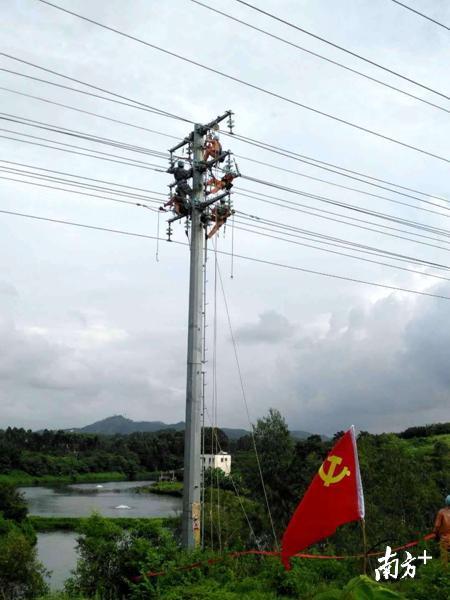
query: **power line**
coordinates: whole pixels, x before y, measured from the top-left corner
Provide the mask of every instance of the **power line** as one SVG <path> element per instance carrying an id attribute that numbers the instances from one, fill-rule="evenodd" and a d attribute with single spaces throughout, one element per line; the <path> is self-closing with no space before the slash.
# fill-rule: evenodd
<path id="1" fill-rule="evenodd" d="M 131 100 L 131 102 L 136 102 L 136 104 L 132 104 L 118 100 L 114 98 L 110 98 L 97 94 L 55 82 L 9 69 L 4 68 L 0 68 L 1 71 L 21 77 L 60 88 L 72 91 L 88 96 L 108 101 L 113 103 L 158 115 L 159 116 L 174 118 L 185 121 L 186 120 L 179 117 L 172 117 L 171 115 L 159 112 L 151 107 L 142 106 L 137 101 Z M 8 54 L 8 57 L 23 63 L 28 64 L 38 69 L 41 69 L 45 71 L 49 70 L 45 68 L 15 57 L 10 57 Z M 70 76 L 63 75 L 54 71 L 50 71 L 58 76 L 72 80 Z M 96 86 L 85 83 L 83 84 L 97 89 Z M 108 93 L 114 95 L 113 91 Z M 0 52 L 0 55 L 5 54 Z"/>
<path id="2" fill-rule="evenodd" d="M 393 0 L 391 1 L 402 7 L 428 20 L 446 29 L 446 30 L 450 30 L 450 28 L 444 24 L 420 12 L 405 4 L 404 3 L 397 0 Z"/>
<path id="3" fill-rule="evenodd" d="M 351 216 L 344 215 L 327 210 L 313 207 L 299 203 L 294 202 L 266 194 L 260 194 L 257 196 L 246 194 L 238 190 L 238 195 L 257 200 L 261 202 L 281 207 L 290 210 L 306 214 L 333 222 L 334 223 L 338 222 L 359 229 L 369 231 L 387 236 L 412 242 L 450 252 L 450 250 L 444 247 L 414 239 L 398 235 L 385 231 L 349 222 L 345 220 L 328 217 L 326 214 L 333 215 L 361 223 L 369 224 L 384 228 L 389 230 L 407 233 L 421 238 L 433 240 L 440 243 L 449 243 L 447 241 L 417 233 L 396 228 Z M 277 203 L 261 198 L 261 196 L 278 200 L 283 203 Z M 302 207 L 317 211 L 313 213 L 309 211 L 297 207 Z"/>
<path id="4" fill-rule="evenodd" d="M 445 247 L 430 244 L 384 231 L 350 223 L 346 220 L 327 217 L 326 214 L 347 219 L 361 223 L 374 225 L 392 231 L 407 233 L 414 236 L 438 242 L 442 244 L 448 244 L 448 241 L 414 232 L 350 216 L 345 216 L 340 213 L 310 206 L 269 195 L 260 193 L 256 196 L 240 190 L 238 192 L 240 196 L 257 200 L 261 202 L 307 214 L 316 217 L 336 222 L 396 238 L 414 242 L 448 251 Z M 52 173 L 114 186 L 148 194 L 167 196 L 162 192 L 118 183 L 107 180 L 96 179 L 62 171 L 44 168 L 33 165 L 0 159 L 0 163 L 33 169 L 47 173 Z M 47 177 L 67 185 L 84 186 L 97 191 L 105 191 L 119 195 L 131 197 L 138 199 L 146 200 L 149 196 L 104 187 L 76 182 L 61 178 L 46 175 L 42 176 L 33 172 L 8 167 L 13 174 L 31 176 L 36 178 Z M 261 196 L 278 200 L 282 203 L 265 200 Z M 7 168 L 0 166 L 1 171 Z M 304 208 L 311 210 L 302 210 Z"/>
<path id="5" fill-rule="evenodd" d="M 261 161 L 245 156 L 235 154 L 236 158 L 237 158 L 272 168 L 281 171 L 289 173 L 339 188 L 357 192 L 366 195 L 379 198 L 388 201 L 392 201 L 392 199 L 387 197 L 376 194 L 363 190 L 340 184 L 327 180 L 289 169 L 284 168 L 274 164 Z M 446 207 L 436 203 L 430 202 L 421 198 L 407 194 L 401 194 L 401 195 L 444 209 L 450 210 L 450 207 Z M 381 186 L 376 186 L 387 190 L 390 188 L 384 188 Z M 407 206 L 417 208 L 412 205 L 407 204 Z M 393 189 L 388 191 L 394 191 Z"/>
<path id="6" fill-rule="evenodd" d="M 148 132 L 163 136 L 178 141 L 179 137 L 162 132 L 142 126 L 103 115 L 61 103 L 45 98 L 29 94 L 13 89 L 0 86 L 0 90 L 6 91 L 15 94 L 30 98 L 61 107 L 108 121 L 117 123 Z"/>
<path id="7" fill-rule="evenodd" d="M 234 257 L 240 259 L 278 267 L 285 269 L 308 273 L 350 282 L 363 284 L 396 291 L 411 293 L 417 295 L 450 300 L 450 296 L 447 296 L 400 287 L 377 283 L 344 276 L 317 271 L 296 266 L 247 256 L 234 253 Z M 10 215 L 41 221 L 78 227 L 82 228 L 128 236 L 154 240 L 167 241 L 156 236 L 97 226 L 70 221 L 39 216 L 25 213 L 0 209 L 0 213 Z M 186 242 L 172 241 L 172 243 L 184 246 L 189 246 Z M 217 253 L 231 257 L 231 253 L 217 250 Z"/>
<path id="8" fill-rule="evenodd" d="M 162 110 L 147 104 L 119 94 L 95 85 L 84 82 L 81 80 L 65 75 L 63 75 L 51 69 L 40 66 L 28 61 L 0 51 L 0 55 L 15 61 L 25 64 L 52 74 L 62 77 L 66 79 L 89 87 L 108 94 L 122 100 L 126 100 L 135 104 L 148 111 L 178 120 L 189 122 L 188 120 L 181 117 L 170 112 Z M 68 88 L 73 89 L 81 93 L 87 94 L 87 92 L 80 90 L 76 90 L 76 88 Z M 105 98 L 101 96 L 96 96 L 100 98 L 112 101 L 112 99 Z M 58 84 L 53 85 L 59 85 L 59 87 L 64 87 Z M 95 96 L 92 92 L 90 95 Z"/>
<path id="9" fill-rule="evenodd" d="M 137 206 L 142 206 L 151 210 L 158 212 L 158 210 L 143 204 L 120 199 L 112 198 L 79 191 L 77 190 L 69 190 L 62 188 L 34 182 L 14 179 L 12 178 L 0 176 L 0 179 L 24 184 L 33 185 L 38 187 L 56 190 L 89 197 L 98 198 L 125 204 Z M 146 202 L 156 202 L 160 203 L 160 200 L 156 199 L 146 198 Z"/>
<path id="10" fill-rule="evenodd" d="M 244 179 L 283 191 L 314 199 L 324 203 L 329 204 L 350 210 L 373 216 L 385 220 L 387 220 L 406 225 L 415 227 L 436 233 L 445 235 L 449 235 L 450 232 L 447 230 L 430 226 L 414 221 L 397 217 L 379 211 L 375 211 L 320 195 L 310 193 L 267 181 L 247 176 L 242 176 Z M 420 210 L 434 213 L 438 215 L 450 218 L 450 214 L 440 213 L 419 207 L 414 207 Z"/>
<path id="11" fill-rule="evenodd" d="M 320 115 L 372 135 L 437 159 L 446 162 L 450 162 L 450 160 L 428 151 L 399 140 L 336 116 L 318 109 L 304 104 L 300 102 L 234 76 L 225 73 L 217 69 L 208 66 L 168 50 L 116 29 L 47 1 L 48 0 L 37 0 L 42 3 L 46 4 L 61 11 L 113 32 L 163 53 L 203 69 L 261 92 L 265 94 Z"/>
<path id="12" fill-rule="evenodd" d="M 0 135 L 0 138 L 21 142 L 36 146 L 43 147 L 60 151 L 73 154 L 84 156 L 115 163 L 122 164 L 139 168 L 160 172 L 165 172 L 159 168 L 153 168 L 153 166 L 157 167 L 161 167 L 161 165 L 146 166 L 144 165 L 151 165 L 151 163 L 147 163 L 137 164 L 134 162 L 126 162 L 122 160 L 117 160 L 110 158 L 106 158 L 106 156 L 98 156 L 91 154 L 80 152 L 75 151 L 40 143 L 4 135 Z M 132 159 L 125 159 L 130 161 L 134 159 Z M 24 133 L 19 135 L 25 135 Z M 113 154 L 108 156 L 114 156 Z"/>
<path id="13" fill-rule="evenodd" d="M 380 255 L 382 254 L 390 258 L 400 258 L 409 262 L 413 262 L 432 267 L 449 270 L 449 266 L 434 262 L 428 261 L 414 257 L 389 251 L 344 239 L 313 231 L 304 229 L 287 224 L 281 223 L 271 220 L 244 214 L 238 210 L 238 214 L 248 217 L 253 220 L 275 226 L 283 230 L 298 232 L 317 238 L 324 240 L 330 240 L 351 249 L 358 248 L 375 252 Z"/>
<path id="14" fill-rule="evenodd" d="M 357 175 L 363 177 L 408 191 L 421 194 L 429 197 L 449 202 L 447 199 L 439 196 L 408 187 L 382 179 L 371 176 L 357 171 L 352 170 L 321 160 L 270 144 L 266 142 L 257 140 L 237 134 L 233 134 L 233 137 L 248 144 L 268 151 L 272 153 L 292 159 L 324 170 L 345 177 L 373 186 L 390 191 L 394 193 L 407 196 L 407 195 L 392 189 L 384 187 L 356 177 L 352 175 Z M 225 132 L 221 132 L 225 135 L 230 135 Z M 334 169 L 340 169 L 340 171 L 332 170 Z M 353 174 L 349 175 L 347 173 Z"/>
<path id="15" fill-rule="evenodd" d="M 379 265 L 416 274 L 422 275 L 443 280 L 450 281 L 450 278 L 430 273 L 419 271 L 412 269 L 375 260 L 353 255 L 347 253 L 320 247 L 305 243 L 292 240 L 266 233 L 262 233 L 258 231 L 253 231 L 244 227 L 235 226 L 238 230 L 285 242 L 337 255 L 357 260 Z"/>
<path id="16" fill-rule="evenodd" d="M 165 159 L 169 158 L 169 153 L 132 145 L 119 141 L 101 137 L 57 126 L 51 124 L 20 117 L 6 113 L 0 113 L 0 119 L 8 121 L 22 124 L 86 140 L 104 144 L 130 151 L 138 152 Z M 393 203 L 400 204 L 419 210 L 424 210 L 419 207 L 383 196 L 331 182 L 270 164 L 247 157 L 239 157 L 249 161 L 271 167 L 278 170 L 284 171 L 339 187 L 382 199 Z M 420 201 L 442 209 L 450 210 L 450 207 L 444 207 L 436 203 L 413 196 L 410 197 Z M 73 146 L 58 141 L 48 140 L 45 138 L 36 138 L 39 139 L 73 147 Z M 243 175 L 243 177 L 252 180 L 255 180 L 249 176 Z M 28 134 L 20 133 L 25 136 Z M 94 152 L 100 152 L 95 149 Z M 431 211 L 436 214 L 442 214 Z"/>
<path id="17" fill-rule="evenodd" d="M 410 191 L 448 202 L 445 198 L 392 182 L 352 170 L 318 159 L 297 153 L 293 151 L 237 134 L 232 134 L 234 138 L 251 145 L 279 155 L 284 156 L 309 165 L 341 176 L 359 181 L 365 184 L 387 190 L 400 195 L 406 195 L 401 192 L 358 178 L 353 175 L 357 175 L 405 190 Z M 109 118 L 108 117 L 63 104 L 58 103 L 44 98 L 34 96 L 6 88 L 0 88 L 14 93 L 40 100 L 44 102 L 61 106 L 69 109 L 126 125 L 155 133 L 175 139 L 179 139 L 174 136 L 169 136 L 165 133 L 142 127 L 130 123 Z M 28 78 L 73 91 L 82 93 L 110 101 L 117 102 L 113 99 L 100 96 L 49 81 L 5 69 L 0 69 L 23 77 Z M 9 55 L 6 56 L 44 70 L 48 69 Z M 118 102 L 120 104 L 133 108 L 144 110 L 140 107 L 135 105 Z M 61 77 L 71 79 L 70 77 L 52 70 L 51 72 Z M 84 85 L 90 86 L 91 84 L 77 80 Z M 168 116 L 162 110 L 159 116 Z M 189 120 L 179 117 L 182 121 L 191 122 Z M 227 132 L 222 132 L 223 135 L 230 136 Z M 343 173 L 333 169 L 340 169 Z M 108 93 L 114 93 L 104 90 Z"/>
<path id="18" fill-rule="evenodd" d="M 54 170 L 18 162 L 14 161 L 9 161 L 4 159 L 0 159 L 0 161 L 8 164 L 12 164 L 17 166 L 26 167 L 42 171 L 49 172 L 61 175 L 66 175 L 75 178 L 83 179 L 100 183 L 105 183 L 111 185 L 122 187 L 133 190 L 137 191 L 141 191 L 154 194 L 166 196 L 167 194 L 145 188 L 140 188 L 135 186 L 131 186 L 123 184 L 119 184 L 108 180 L 102 180 L 62 171 Z"/>
<path id="19" fill-rule="evenodd" d="M 364 57 L 357 53 L 347 49 L 324 38 L 311 32 L 275 15 L 253 5 L 243 0 L 234 0 L 245 6 L 301 32 L 325 43 L 363 61 L 368 63 L 405 80 L 442 97 L 449 101 L 450 97 L 440 92 L 417 81 L 403 75 L 370 59 Z M 40 0 L 40 1 L 50 5 L 50 3 L 45 0 Z"/>
<path id="20" fill-rule="evenodd" d="M 135 200 L 141 200 L 145 202 L 150 201 L 158 202 L 159 206 L 163 202 L 164 198 L 154 198 L 148 195 L 143 195 L 96 185 L 56 177 L 45 174 L 40 174 L 8 167 L 0 166 L 0 173 L 5 173 L 16 177 L 21 176 L 30 179 L 37 179 L 37 180 L 59 185 L 62 184 L 67 186 L 89 190 L 102 193 L 107 193 Z M 35 182 L 25 180 L 16 180 L 25 183 L 31 184 Z M 161 195 L 163 194 L 160 192 L 152 192 Z"/>
<path id="21" fill-rule="evenodd" d="M 308 230 L 302 229 L 277 222 L 257 217 L 258 221 L 265 224 L 271 224 L 292 231 L 305 233 L 310 236 L 322 238 L 326 240 L 337 240 L 338 244 L 331 243 L 326 241 L 318 241 L 321 243 L 339 247 L 362 248 L 370 248 L 370 250 L 359 250 L 356 251 L 379 256 L 387 256 L 396 260 L 400 260 L 436 268 L 440 268 L 449 269 L 449 267 L 428 261 L 394 253 L 371 247 L 353 243 L 348 240 L 343 240 Z M 96 198 L 137 206 L 143 206 L 157 212 L 157 209 L 153 209 L 141 203 L 88 193 L 75 190 L 69 190 L 56 186 L 52 186 L 31 181 L 27 181 L 0 176 L 0 179 L 66 192 Z M 123 195 L 147 202 L 151 202 L 160 205 L 162 201 L 161 199 L 126 193 L 108 188 L 104 188 L 56 178 L 48 180 L 53 183 L 57 183 L 61 182 L 65 185 L 84 186 L 86 187 L 81 189 L 91 189 L 96 192 L 103 192 L 112 193 L 118 195 Z M 36 174 L 16 169 L 8 171 L 7 168 L 0 166 L 0 173 L 4 172 L 16 176 L 23 175 L 27 176 L 30 175 L 35 178 L 44 178 L 49 176 Z M 283 234 L 309 240 L 310 238 L 283 232 Z M 240 211 L 237 212 L 244 217 L 254 219 L 252 215 L 246 215 Z M 252 227 L 266 229 L 266 228 L 252 224 Z M 272 227 L 269 231 L 277 231 Z"/>
<path id="22" fill-rule="evenodd" d="M 303 47 L 286 39 L 276 35 L 266 30 L 260 28 L 250 23 L 237 18 L 229 14 L 205 4 L 197 0 L 190 1 L 217 14 L 219 14 L 231 20 L 270 37 L 301 51 L 305 52 L 320 59 L 381 85 L 426 104 L 443 111 L 449 113 L 450 111 L 441 106 L 435 104 L 427 100 L 405 91 L 397 87 L 382 81 L 327 57 Z"/>
<path id="23" fill-rule="evenodd" d="M 70 129 L 39 121 L 7 113 L 0 113 L 0 120 L 6 121 L 57 133 L 77 138 L 118 148 L 134 152 L 136 152 L 164 159 L 169 158 L 169 153 L 130 144 L 120 141 Z"/>

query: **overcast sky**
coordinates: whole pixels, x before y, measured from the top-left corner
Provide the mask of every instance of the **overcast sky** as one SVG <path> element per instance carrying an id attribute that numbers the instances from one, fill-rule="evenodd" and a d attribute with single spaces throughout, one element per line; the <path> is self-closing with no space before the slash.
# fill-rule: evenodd
<path id="1" fill-rule="evenodd" d="M 81 426 L 117 413 L 138 420 L 184 420 L 189 248 L 161 241 L 157 263 L 155 241 L 0 214 L 2 249 L 0 256 L 0 425 L 32 428 Z M 231 258 L 221 255 L 219 261 L 252 421 L 273 407 L 280 409 L 292 428 L 330 434 L 351 425 L 374 432 L 400 430 L 416 424 L 450 420 L 450 301 L 360 284 L 234 258 L 234 279 L 230 279 Z M 2 1 L 4 52 L 195 121 L 204 123 L 230 107 L 235 113 L 236 133 L 437 196 L 448 197 L 448 163 L 379 138 L 236 83 L 61 12 L 35 0 Z M 437 155 L 448 156 L 448 113 L 365 79 L 231 21 L 187 0 L 96 0 L 56 0 L 59 5 L 244 80 Z M 448 94 L 449 32 L 386 0 L 258 0 L 258 6 L 440 92 Z M 386 259 L 381 261 L 421 271 L 414 274 L 234 229 L 234 253 L 321 272 L 450 297 L 450 282 L 428 276 L 447 273 Z M 238 159 L 242 174 L 449 230 L 444 201 L 418 196 L 438 204 L 438 215 L 413 208 L 425 204 L 223 137 L 223 145 L 240 155 L 408 203 L 409 207 Z M 1 209 L 156 236 L 157 214 L 141 208 L 0 179 Z M 258 199 L 234 194 L 236 211 L 447 265 L 450 246 L 434 247 L 382 235 L 262 202 L 264 194 L 357 218 L 364 215 L 241 179 L 236 188 L 253 190 Z M 67 153 L 2 138 L 0 159 L 167 193 L 170 177 L 163 173 Z M 170 139 L 0 89 L 2 112 L 162 151 L 174 144 Z M 190 130 L 189 124 L 1 72 L 1 86 L 183 138 Z M 448 109 L 446 99 L 376 68 L 232 1 L 204 0 L 209 5 Z M 218 285 L 217 304 L 218 426 L 248 427 L 223 299 Z M 2 128 L 166 166 L 163 160 L 2 120 Z M 207 404 L 211 406 L 214 292 L 214 257 L 211 247 L 208 264 L 208 371 Z M 450 4 L 444 0 L 408 0 L 410 5 L 445 23 L 450 23 Z M 88 89 L 2 56 L 0 67 L 84 89 Z M 232 228 L 218 237 L 218 250 L 231 251 Z M 185 242 L 183 226 L 175 226 L 174 240 Z M 166 223 L 161 218 L 159 231 L 164 238 Z"/>

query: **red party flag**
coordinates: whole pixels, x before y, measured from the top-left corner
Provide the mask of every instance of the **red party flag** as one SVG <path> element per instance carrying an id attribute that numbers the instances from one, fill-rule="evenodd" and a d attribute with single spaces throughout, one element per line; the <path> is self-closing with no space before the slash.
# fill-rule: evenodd
<path id="1" fill-rule="evenodd" d="M 364 518 L 364 499 L 357 452 L 354 427 L 352 426 L 337 442 L 323 462 L 295 512 L 284 533 L 282 543 L 281 558 L 286 569 L 291 569 L 290 557 L 318 541 L 331 535 L 342 524 Z"/>

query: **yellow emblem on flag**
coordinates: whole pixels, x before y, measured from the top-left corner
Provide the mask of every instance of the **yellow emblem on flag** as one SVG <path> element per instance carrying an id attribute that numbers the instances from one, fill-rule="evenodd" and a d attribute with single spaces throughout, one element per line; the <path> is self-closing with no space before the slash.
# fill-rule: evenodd
<path id="1" fill-rule="evenodd" d="M 320 477 L 324 482 L 324 486 L 328 487 L 332 484 L 338 483 L 346 476 L 350 476 L 351 472 L 345 465 L 342 469 L 337 475 L 334 475 L 337 466 L 339 466 L 342 462 L 342 458 L 336 455 L 332 455 L 325 459 L 331 463 L 327 472 L 324 468 L 325 460 L 320 467 L 318 472 Z"/>

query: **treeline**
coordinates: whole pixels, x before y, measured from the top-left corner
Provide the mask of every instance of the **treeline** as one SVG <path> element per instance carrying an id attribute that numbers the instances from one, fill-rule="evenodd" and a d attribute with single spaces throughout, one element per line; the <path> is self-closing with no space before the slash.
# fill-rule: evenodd
<path id="1" fill-rule="evenodd" d="M 423 426 L 417 426 L 409 428 L 399 434 L 398 433 L 399 437 L 406 439 L 421 437 L 428 437 L 445 434 L 450 434 L 450 423 L 438 423 L 436 424 L 431 424 Z"/>
<path id="2" fill-rule="evenodd" d="M 34 477 L 51 476 L 72 476 L 101 472 L 113 472 L 120 473 L 131 479 L 143 472 L 163 471 L 182 468 L 183 463 L 184 431 L 166 430 L 154 433 L 134 433 L 126 435 L 112 435 L 83 434 L 64 431 L 46 430 L 39 432 L 17 428 L 9 428 L 0 431 L 0 475 L 18 471 L 24 472 Z M 210 449 L 212 437 L 215 441 L 217 435 L 221 449 L 228 449 L 228 438 L 220 429 L 213 437 L 210 429 L 205 429 L 205 448 Z"/>

